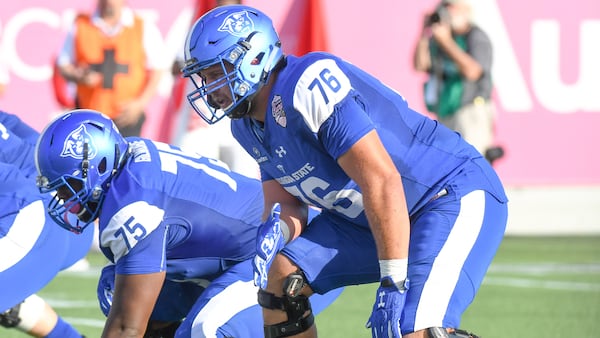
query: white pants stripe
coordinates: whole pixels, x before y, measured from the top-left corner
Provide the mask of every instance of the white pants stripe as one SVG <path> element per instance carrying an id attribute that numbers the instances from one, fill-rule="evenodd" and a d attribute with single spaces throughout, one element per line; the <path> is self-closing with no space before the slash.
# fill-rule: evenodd
<path id="1" fill-rule="evenodd" d="M 4 271 L 15 265 L 29 253 L 38 239 L 44 227 L 46 214 L 44 205 L 42 201 L 38 200 L 22 208 L 16 216 L 10 229 L 6 235 L 0 238 L 0 257 L 3 257 L 0 261 L 0 272 Z"/>
<path id="2" fill-rule="evenodd" d="M 205 305 L 195 318 L 192 325 L 192 337 L 216 337 L 217 330 L 231 319 L 235 315 L 239 312 L 252 306 L 257 305 L 257 295 L 258 289 L 254 284 L 253 280 L 248 281 L 237 281 L 228 286 Z"/>
<path id="3" fill-rule="evenodd" d="M 485 191 L 477 190 L 465 195 L 461 200 L 461 207 L 456 222 L 438 256 L 435 260 L 429 277 L 425 283 L 419 304 L 416 312 L 415 325 L 415 331 L 431 327 L 441 326 L 445 313 L 446 307 L 439 305 L 449 303 L 460 275 L 463 264 L 458 263 L 466 260 L 472 248 L 476 241 L 483 223 L 485 207 Z"/>

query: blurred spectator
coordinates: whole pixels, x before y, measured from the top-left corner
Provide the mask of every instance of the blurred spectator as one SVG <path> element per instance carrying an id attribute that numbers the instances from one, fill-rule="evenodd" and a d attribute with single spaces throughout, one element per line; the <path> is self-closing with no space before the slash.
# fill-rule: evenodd
<path id="1" fill-rule="evenodd" d="M 62 110 L 66 110 L 75 109 L 76 86 L 75 82 L 69 82 L 64 78 L 58 65 L 56 57 L 53 57 L 52 62 L 53 67 L 52 70 L 52 76 L 51 81 L 54 97 L 56 101 Z"/>
<path id="2" fill-rule="evenodd" d="M 492 82 L 491 76 L 492 58 L 492 44 L 487 34 L 472 21 L 470 0 L 443 0 L 432 13 L 425 16 L 421 35 L 414 52 L 414 66 L 417 71 L 426 72 L 429 76 L 424 89 L 424 98 L 428 110 L 436 115 L 440 123 L 458 132 L 491 162 L 503 156 L 502 148 L 493 146 L 495 109 L 491 100 Z"/>
<path id="3" fill-rule="evenodd" d="M 98 0 L 96 11 L 91 15 L 82 13 L 77 16 L 72 29 L 68 34 L 58 57 L 57 62 L 60 72 L 67 80 L 77 84 L 75 104 L 77 108 L 87 108 L 101 111 L 113 119 L 124 136 L 139 136 L 146 117 L 144 110 L 155 94 L 162 73 L 169 68 L 169 63 L 160 31 L 156 25 L 140 17 L 127 7 L 124 0 Z"/>

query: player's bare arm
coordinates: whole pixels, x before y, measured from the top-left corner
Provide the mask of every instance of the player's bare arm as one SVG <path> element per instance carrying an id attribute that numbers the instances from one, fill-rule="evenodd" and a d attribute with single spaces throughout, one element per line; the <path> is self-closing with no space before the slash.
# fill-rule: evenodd
<path id="1" fill-rule="evenodd" d="M 116 274 L 115 289 L 113 297 L 113 302 L 102 337 L 107 338 L 143 337 L 151 314 L 165 278 L 166 272 L 157 272 L 159 273 L 145 274 L 124 275 Z"/>
<path id="2" fill-rule="evenodd" d="M 365 211 L 376 242 L 379 260 L 408 258 L 408 249 L 410 226 L 401 177 L 375 131 L 371 131 L 363 137 L 337 160 L 344 171 L 361 187 Z"/>
<path id="3" fill-rule="evenodd" d="M 280 220 L 286 224 L 282 225 L 282 230 L 288 242 L 299 236 L 302 230 L 307 225 L 308 210 L 308 206 L 289 193 L 275 180 L 271 180 L 263 182 L 263 189 L 265 204 L 263 219 L 266 219 L 272 206 L 276 203 L 281 204 L 281 211 Z"/>

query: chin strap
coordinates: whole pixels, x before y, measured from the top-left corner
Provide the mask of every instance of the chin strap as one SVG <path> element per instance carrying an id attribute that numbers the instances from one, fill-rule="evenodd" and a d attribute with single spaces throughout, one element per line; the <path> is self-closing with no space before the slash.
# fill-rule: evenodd
<path id="1" fill-rule="evenodd" d="M 252 96 L 251 96 L 244 98 L 242 102 L 229 113 L 228 116 L 232 119 L 238 119 L 242 118 L 246 116 L 250 113 L 251 107 L 251 102 Z"/>

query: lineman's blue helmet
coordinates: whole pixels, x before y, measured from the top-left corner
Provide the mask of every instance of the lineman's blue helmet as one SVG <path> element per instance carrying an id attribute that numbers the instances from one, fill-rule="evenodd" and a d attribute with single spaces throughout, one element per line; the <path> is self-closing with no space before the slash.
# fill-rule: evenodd
<path id="1" fill-rule="evenodd" d="M 183 76 L 191 79 L 195 87 L 186 97 L 197 113 L 209 124 L 215 123 L 224 117 L 237 118 L 243 117 L 250 111 L 250 102 L 259 89 L 266 83 L 273 69 L 283 57 L 280 40 L 270 18 L 263 13 L 251 7 L 241 5 L 220 6 L 208 12 L 196 21 L 188 34 L 185 45 L 185 65 L 182 70 Z M 210 77 L 209 81 L 203 71 L 214 65 L 219 65 L 218 78 Z M 215 92 L 226 90 L 226 95 L 231 97 L 224 102 L 222 96 L 217 100 L 214 96 Z"/>
<path id="2" fill-rule="evenodd" d="M 99 216 L 104 197 L 112 178 L 128 156 L 128 144 L 111 119 L 97 111 L 85 109 L 71 111 L 57 117 L 43 130 L 38 139 L 35 151 L 35 162 L 38 173 L 37 184 L 42 193 L 56 193 L 46 209 L 56 223 L 68 230 L 80 233 Z"/>

